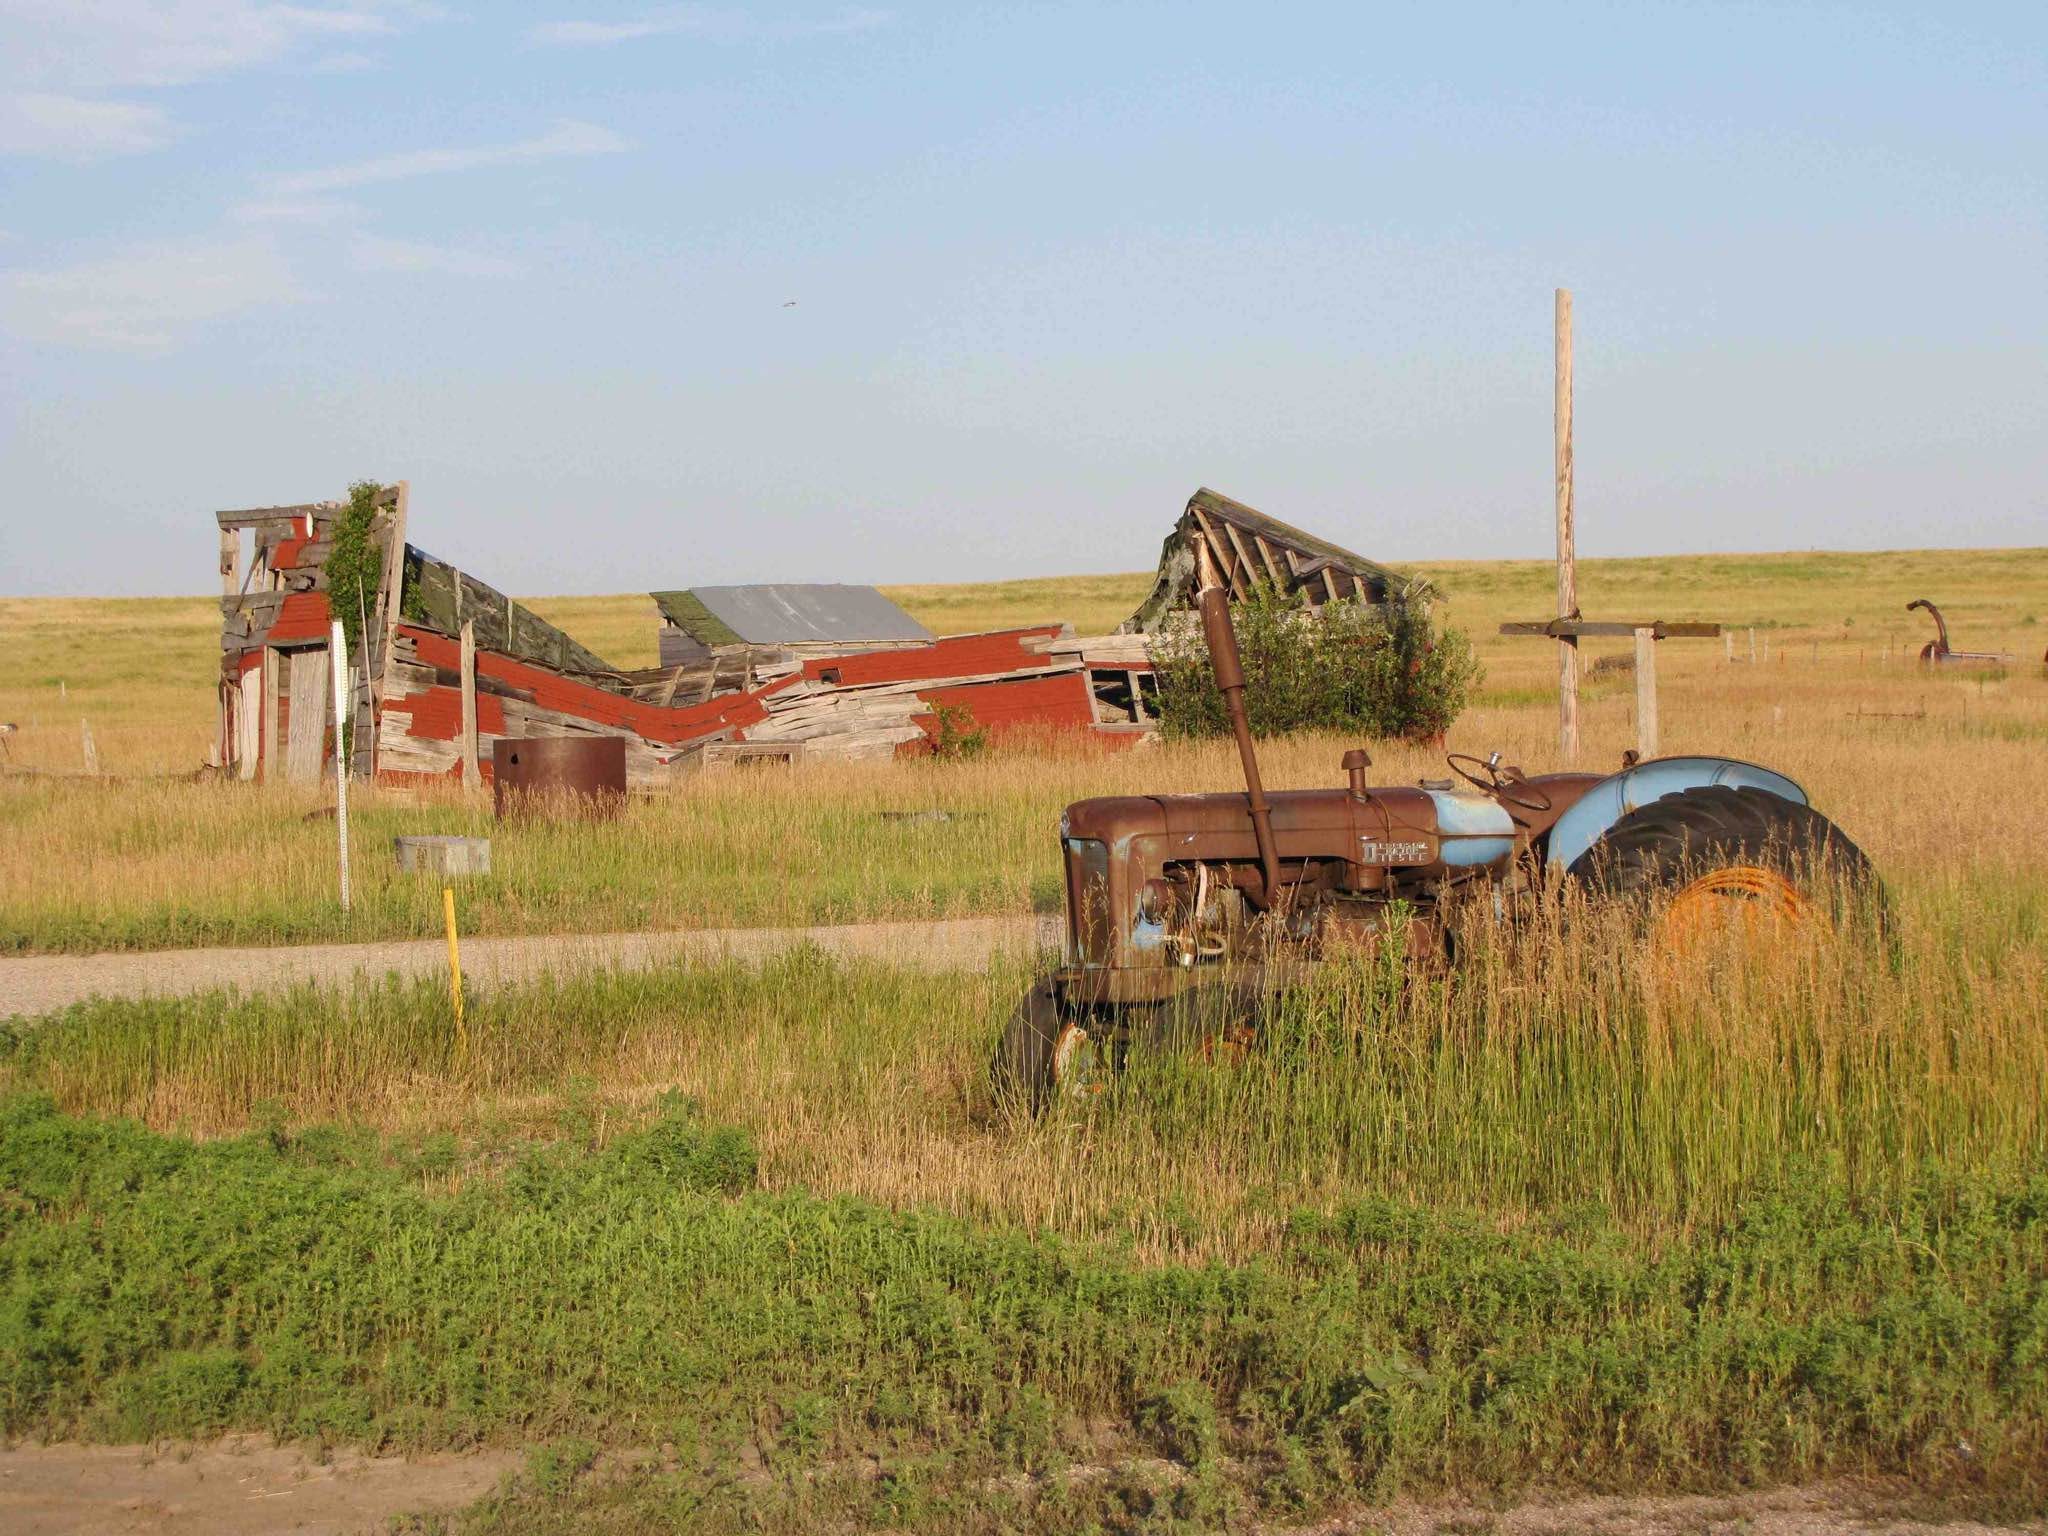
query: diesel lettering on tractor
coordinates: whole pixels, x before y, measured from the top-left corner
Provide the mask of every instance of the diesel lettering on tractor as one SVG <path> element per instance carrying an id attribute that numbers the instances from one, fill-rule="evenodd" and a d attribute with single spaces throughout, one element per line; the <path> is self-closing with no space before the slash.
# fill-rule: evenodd
<path id="1" fill-rule="evenodd" d="M 1361 839 L 1361 862 L 1370 865 L 1393 865 L 1424 864 L 1430 862 L 1429 844 L 1421 841 L 1380 841 Z"/>

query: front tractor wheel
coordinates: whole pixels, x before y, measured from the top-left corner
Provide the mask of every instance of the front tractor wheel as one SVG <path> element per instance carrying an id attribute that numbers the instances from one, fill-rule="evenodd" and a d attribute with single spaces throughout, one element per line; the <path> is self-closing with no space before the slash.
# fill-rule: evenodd
<path id="1" fill-rule="evenodd" d="M 1626 814 L 1569 867 L 1568 875 L 1596 896 L 1641 900 L 1649 904 L 1662 940 L 1681 947 L 1711 932 L 1838 922 L 1860 911 L 1882 916 L 1882 890 L 1867 857 L 1825 817 L 1805 806 L 1759 789 L 1708 786 L 1665 797 Z"/>
<path id="2" fill-rule="evenodd" d="M 991 1078 L 997 1099 L 1036 1114 L 1043 1113 L 1057 1098 L 1100 1091 L 1109 1074 L 1111 1045 L 1106 1024 L 1063 1005 L 1050 978 L 1036 982 L 1019 1003 L 1007 1025 L 991 1065 Z"/>

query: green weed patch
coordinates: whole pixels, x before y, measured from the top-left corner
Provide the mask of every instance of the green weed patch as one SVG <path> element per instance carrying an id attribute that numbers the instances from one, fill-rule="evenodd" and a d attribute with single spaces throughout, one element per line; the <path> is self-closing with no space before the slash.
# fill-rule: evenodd
<path id="1" fill-rule="evenodd" d="M 940 1458 L 954 1482 L 1122 1449 L 1167 1458 L 1198 1481 L 1227 1464 L 1239 1496 L 1275 1506 L 1444 1481 L 1656 1486 L 1868 1472 L 2026 1488 L 2048 1456 L 2048 1175 L 1951 1177 L 1931 1168 L 1893 1198 L 1855 1198 L 1823 1171 L 1758 1187 L 1726 1221 L 1656 1245 L 1585 1209 L 1507 1228 L 1468 1214 L 1380 1198 L 1296 1217 L 1275 1254 L 1247 1265 L 1142 1265 L 1124 1252 L 935 1213 L 757 1189 L 747 1140 L 673 1102 L 641 1131 L 530 1148 L 451 1194 L 428 1193 L 414 1153 L 345 1133 L 265 1131 L 207 1145 L 62 1113 L 26 1095 L 0 1106 L 0 1415 L 7 1433 L 141 1437 L 245 1428 L 411 1448 L 512 1440 L 672 1445 L 685 1465 L 732 1465 L 747 1446 L 770 1480 L 807 1478 L 862 1456 L 917 1483 Z"/>

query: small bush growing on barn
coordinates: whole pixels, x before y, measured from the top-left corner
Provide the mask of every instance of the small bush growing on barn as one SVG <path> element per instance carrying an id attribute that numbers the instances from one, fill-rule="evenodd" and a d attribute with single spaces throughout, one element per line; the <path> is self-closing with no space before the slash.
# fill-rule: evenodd
<path id="1" fill-rule="evenodd" d="M 973 715 L 966 709 L 949 705 L 940 705 L 937 709 L 937 733 L 933 741 L 933 755 L 943 761 L 967 761 L 985 756 L 991 739 L 988 729 L 977 724 Z"/>
<path id="2" fill-rule="evenodd" d="M 382 581 L 384 554 L 382 545 L 371 537 L 380 484 L 364 479 L 349 486 L 349 504 L 336 521 L 331 536 L 331 549 L 324 565 L 333 615 L 342 622 L 349 654 L 353 657 L 361 646 L 360 623 L 375 600 Z"/>
<path id="3" fill-rule="evenodd" d="M 1299 594 L 1284 596 L 1265 586 L 1234 606 L 1233 617 L 1247 680 L 1246 707 L 1253 734 L 1266 737 L 1306 729 L 1342 730 L 1377 738 L 1427 739 L 1442 734 L 1463 709 L 1482 671 L 1463 632 L 1433 624 L 1425 596 L 1412 589 L 1393 595 L 1385 605 L 1338 600 L 1313 608 Z M 1154 645 L 1162 726 L 1170 736 L 1197 737 L 1228 733 L 1228 719 L 1200 628 L 1190 623 L 1167 632 Z"/>

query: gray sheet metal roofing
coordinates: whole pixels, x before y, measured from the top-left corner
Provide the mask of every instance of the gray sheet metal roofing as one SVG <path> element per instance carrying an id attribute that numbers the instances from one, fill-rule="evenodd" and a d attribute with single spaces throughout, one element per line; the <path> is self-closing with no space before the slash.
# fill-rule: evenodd
<path id="1" fill-rule="evenodd" d="M 652 593 L 663 616 L 707 644 L 727 644 L 739 641 L 754 644 L 824 642 L 929 641 L 933 635 L 872 586 L 776 583 L 738 586 L 698 586 L 683 591 Z"/>

